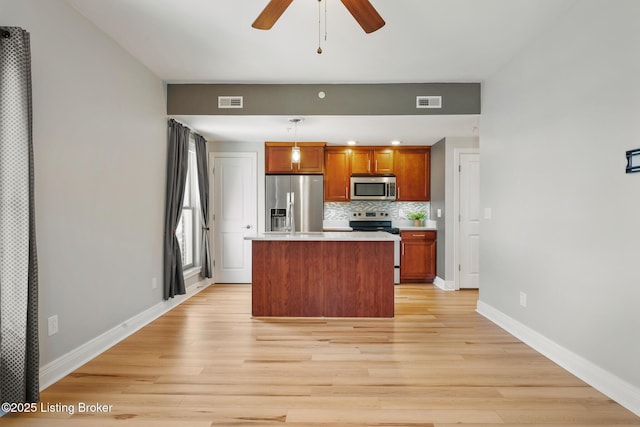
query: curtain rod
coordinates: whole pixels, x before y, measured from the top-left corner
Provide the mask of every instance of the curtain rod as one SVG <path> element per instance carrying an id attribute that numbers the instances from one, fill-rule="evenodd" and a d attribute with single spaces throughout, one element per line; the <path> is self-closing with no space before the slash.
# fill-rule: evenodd
<path id="1" fill-rule="evenodd" d="M 4 29 L 0 29 L 0 36 L 3 38 L 10 38 L 11 36 L 10 32 L 9 31 Z"/>

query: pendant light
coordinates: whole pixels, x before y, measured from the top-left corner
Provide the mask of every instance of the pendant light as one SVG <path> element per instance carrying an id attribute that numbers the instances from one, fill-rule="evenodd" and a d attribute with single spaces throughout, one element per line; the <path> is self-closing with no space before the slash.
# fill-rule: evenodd
<path id="1" fill-rule="evenodd" d="M 299 163 L 301 158 L 300 147 L 297 146 L 297 129 L 298 123 L 302 121 L 302 119 L 300 118 L 293 118 L 289 120 L 291 121 L 289 122 L 294 123 L 294 127 L 295 131 L 294 135 L 294 147 L 292 147 L 292 152 L 291 159 L 292 163 Z"/>

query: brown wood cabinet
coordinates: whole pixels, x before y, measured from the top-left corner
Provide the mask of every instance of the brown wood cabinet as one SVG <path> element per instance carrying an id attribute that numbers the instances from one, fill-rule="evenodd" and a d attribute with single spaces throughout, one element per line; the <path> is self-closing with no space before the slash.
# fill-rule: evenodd
<path id="1" fill-rule="evenodd" d="M 351 174 L 392 173 L 396 175 L 397 182 L 396 201 L 430 201 L 430 147 L 395 148 L 383 147 L 375 149 L 371 147 L 362 147 L 355 149 L 334 146 L 325 148 L 325 201 L 350 201 L 350 178 Z"/>
<path id="2" fill-rule="evenodd" d="M 324 201 L 331 201 L 344 202 L 350 200 L 351 153 L 351 149 L 343 147 L 327 147 L 325 151 L 324 195 Z"/>
<path id="3" fill-rule="evenodd" d="M 433 282 L 436 275 L 436 231 L 425 230 L 423 231 L 401 231 L 401 249 L 400 272 L 400 282 Z"/>
<path id="4" fill-rule="evenodd" d="M 253 240 L 252 245 L 252 316 L 333 317 L 394 317 L 393 241 L 305 241 Z"/>
<path id="5" fill-rule="evenodd" d="M 351 157 L 351 174 L 391 174 L 394 170 L 394 150 L 390 148 L 367 148 L 363 147 L 361 148 L 353 149 Z"/>
<path id="6" fill-rule="evenodd" d="M 291 160 L 291 149 L 295 143 L 287 142 L 265 142 L 265 174 L 322 174 L 324 171 L 324 148 L 327 143 L 321 142 L 302 142 L 297 144 L 300 148 L 301 156 L 300 163 L 293 163 Z"/>
<path id="7" fill-rule="evenodd" d="M 396 193 L 396 201 L 430 201 L 430 147 L 422 147 L 420 148 L 404 148 L 396 150 L 394 158 L 394 171 L 397 180 Z"/>

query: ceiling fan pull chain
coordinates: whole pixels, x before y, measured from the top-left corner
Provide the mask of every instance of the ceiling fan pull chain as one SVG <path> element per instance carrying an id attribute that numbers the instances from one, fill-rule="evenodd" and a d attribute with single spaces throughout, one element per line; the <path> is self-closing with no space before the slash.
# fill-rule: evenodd
<path id="1" fill-rule="evenodd" d="M 328 0 L 325 0 L 325 19 L 324 24 L 325 22 L 324 28 L 325 26 L 325 32 L 324 37 L 325 43 L 327 40 L 327 10 Z"/>
<path id="2" fill-rule="evenodd" d="M 321 0 L 318 0 L 318 46 L 317 53 L 320 54 L 322 53 L 321 42 Z"/>

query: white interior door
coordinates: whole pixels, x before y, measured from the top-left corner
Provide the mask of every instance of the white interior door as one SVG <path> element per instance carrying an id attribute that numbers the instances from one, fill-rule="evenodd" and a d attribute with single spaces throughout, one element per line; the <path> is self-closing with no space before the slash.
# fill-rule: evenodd
<path id="1" fill-rule="evenodd" d="M 255 234 L 257 227 L 257 153 L 213 153 L 213 194 L 214 216 L 213 220 L 214 238 L 214 282 L 219 283 L 252 283 L 252 273 L 251 242 L 243 239 L 246 235 Z"/>
<path id="2" fill-rule="evenodd" d="M 480 228 L 479 183 L 480 161 L 478 153 L 459 153 L 459 211 L 458 256 L 459 267 L 458 284 L 459 288 L 479 288 L 479 250 Z"/>

